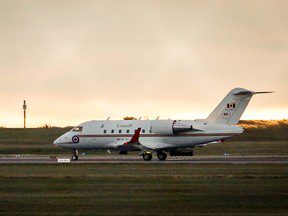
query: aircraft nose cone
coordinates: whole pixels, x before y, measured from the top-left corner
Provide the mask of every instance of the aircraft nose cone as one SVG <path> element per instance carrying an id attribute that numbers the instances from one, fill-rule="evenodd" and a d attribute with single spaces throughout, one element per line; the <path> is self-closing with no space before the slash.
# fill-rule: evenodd
<path id="1" fill-rule="evenodd" d="M 58 138 L 52 143 L 55 145 L 61 144 L 60 143 L 60 139 Z"/>

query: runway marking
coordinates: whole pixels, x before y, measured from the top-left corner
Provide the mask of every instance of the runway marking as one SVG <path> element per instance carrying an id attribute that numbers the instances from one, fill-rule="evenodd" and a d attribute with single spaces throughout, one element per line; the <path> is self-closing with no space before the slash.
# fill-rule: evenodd
<path id="1" fill-rule="evenodd" d="M 79 157 L 79 161 L 71 161 L 71 163 L 81 163 L 79 164 L 88 163 L 93 163 L 97 164 L 104 163 L 109 163 L 113 164 L 117 163 L 126 164 L 124 163 L 147 164 L 180 164 L 228 164 L 288 164 L 288 156 L 222 156 L 208 156 L 202 157 L 198 156 L 190 157 L 170 157 L 165 161 L 160 161 L 156 158 L 154 158 L 150 161 L 145 161 L 140 157 L 135 155 L 131 156 L 120 156 L 116 155 L 110 156 L 102 156 L 88 157 Z M 0 157 L 0 164 L 21 164 L 25 163 L 32 164 L 49 164 L 58 163 L 58 160 L 55 158 L 50 158 L 47 156 L 21 156 L 16 158 L 12 157 Z M 63 159 L 70 159 L 67 157 L 60 157 Z"/>

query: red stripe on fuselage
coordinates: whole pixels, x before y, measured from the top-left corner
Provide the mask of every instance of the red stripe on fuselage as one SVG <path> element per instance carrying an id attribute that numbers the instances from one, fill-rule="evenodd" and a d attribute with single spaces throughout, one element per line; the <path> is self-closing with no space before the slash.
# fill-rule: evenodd
<path id="1" fill-rule="evenodd" d="M 195 137 L 212 136 L 232 136 L 241 135 L 241 133 L 216 133 L 206 134 L 202 133 L 204 134 L 190 134 L 172 135 L 168 135 L 150 134 L 141 134 L 140 137 Z M 134 135 L 132 134 L 104 134 L 88 134 L 86 135 L 78 135 L 78 136 L 83 138 L 98 137 L 131 137 Z"/>

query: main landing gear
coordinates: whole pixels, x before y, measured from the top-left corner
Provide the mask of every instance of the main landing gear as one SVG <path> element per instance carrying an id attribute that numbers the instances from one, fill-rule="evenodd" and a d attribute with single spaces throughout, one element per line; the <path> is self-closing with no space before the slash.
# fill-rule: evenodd
<path id="1" fill-rule="evenodd" d="M 77 161 L 78 159 L 78 150 L 73 150 L 73 154 L 71 158 L 72 161 Z"/>
<path id="2" fill-rule="evenodd" d="M 152 153 L 147 151 L 143 153 L 142 156 L 145 161 L 151 161 L 152 159 Z M 166 160 L 167 156 L 168 155 L 164 152 L 160 151 L 158 153 L 157 151 L 157 156 L 160 161 L 162 161 Z"/>
<path id="3" fill-rule="evenodd" d="M 168 155 L 164 152 L 157 152 L 157 156 L 159 160 L 163 161 L 166 160 L 167 156 Z"/>
<path id="4" fill-rule="evenodd" d="M 147 151 L 143 153 L 142 156 L 145 161 L 151 161 L 152 157 L 152 153 L 151 152 L 147 152 Z"/>

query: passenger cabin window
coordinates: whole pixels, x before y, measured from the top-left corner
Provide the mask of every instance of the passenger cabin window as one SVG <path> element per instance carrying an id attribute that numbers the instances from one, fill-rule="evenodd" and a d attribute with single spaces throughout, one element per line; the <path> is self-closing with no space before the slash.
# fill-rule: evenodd
<path id="1" fill-rule="evenodd" d="M 81 132 L 83 128 L 82 126 L 76 126 L 78 127 L 74 127 L 71 131 Z"/>
<path id="2" fill-rule="evenodd" d="M 128 133 L 130 132 L 129 129 L 125 132 Z"/>
<path id="3" fill-rule="evenodd" d="M 107 130 L 102 131 L 104 132 L 105 135 L 107 132 Z"/>
<path id="4" fill-rule="evenodd" d="M 111 130 L 111 133 L 114 133 L 114 130 Z"/>
<path id="5" fill-rule="evenodd" d="M 142 129 L 142 133 L 145 133 L 145 129 Z"/>
<path id="6" fill-rule="evenodd" d="M 119 134 L 122 133 L 122 130 L 119 130 Z"/>

